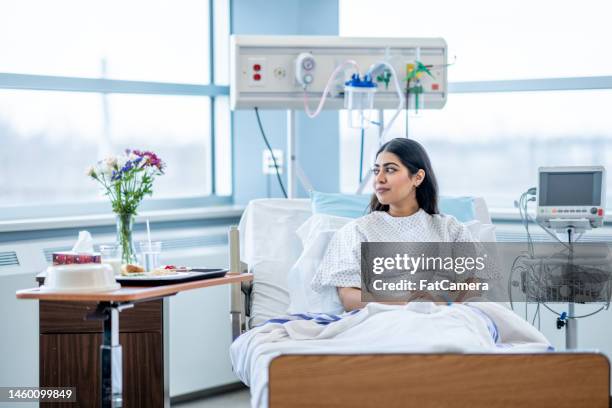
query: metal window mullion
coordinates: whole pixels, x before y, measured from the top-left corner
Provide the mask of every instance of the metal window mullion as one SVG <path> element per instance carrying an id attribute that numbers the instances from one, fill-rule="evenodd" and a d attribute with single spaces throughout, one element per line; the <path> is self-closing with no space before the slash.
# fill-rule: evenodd
<path id="1" fill-rule="evenodd" d="M 235 159 L 236 158 L 235 149 L 234 122 L 235 118 L 234 111 L 230 109 L 230 151 L 232 167 L 231 178 L 231 196 L 234 197 L 235 188 L 236 182 Z M 234 0 L 229 0 L 229 35 L 234 34 L 233 13 L 234 7 Z M 231 84 L 231 77 L 230 82 Z"/>
<path id="2" fill-rule="evenodd" d="M 215 150 L 217 133 L 216 130 L 216 114 L 215 97 L 213 94 L 210 98 L 210 142 L 211 150 L 210 148 L 211 181 L 211 194 L 215 196 L 217 191 L 216 180 L 216 157 Z M 214 67 L 215 57 L 215 37 L 214 14 L 214 0 L 209 0 L 209 71 L 210 85 L 215 83 Z"/>
<path id="3" fill-rule="evenodd" d="M 596 77 L 578 77 L 556 78 L 547 78 L 516 80 L 482 81 L 449 82 L 448 87 L 449 93 L 482 93 L 505 92 L 531 92 L 554 91 L 581 90 L 597 90 L 612 89 L 612 76 L 598 76 Z"/>
<path id="4" fill-rule="evenodd" d="M 38 75 L 7 73 L 0 73 L 0 89 L 36 90 L 49 91 L 83 92 L 104 93 L 139 94 L 206 96 L 229 95 L 229 86 L 219 86 L 212 84 L 207 85 L 172 83 L 121 80 L 111 79 L 70 77 Z"/>

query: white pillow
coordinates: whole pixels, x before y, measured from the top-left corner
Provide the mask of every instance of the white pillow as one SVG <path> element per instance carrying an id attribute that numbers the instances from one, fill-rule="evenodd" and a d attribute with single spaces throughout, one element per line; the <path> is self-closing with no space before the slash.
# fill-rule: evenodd
<path id="1" fill-rule="evenodd" d="M 310 201 L 306 199 L 287 200 L 283 199 L 261 199 L 250 201 L 240 221 L 241 259 L 248 264 L 250 272 L 254 274 L 252 297 L 252 305 L 249 328 L 271 319 L 286 314 L 289 303 L 289 294 L 287 288 L 287 273 L 296 262 L 303 250 L 300 240 L 296 233 L 297 228 L 301 225 L 311 216 Z"/>
<path id="2" fill-rule="evenodd" d="M 495 225 L 491 224 L 481 224 L 479 235 L 479 240 L 482 242 L 496 242 Z"/>
<path id="3" fill-rule="evenodd" d="M 472 220 L 465 223 L 464 224 L 468 229 L 469 230 L 472 237 L 472 238 L 480 240 L 479 238 L 480 236 L 481 225 L 482 225 L 480 221 L 476 220 Z"/>
<path id="4" fill-rule="evenodd" d="M 477 220 L 473 220 L 465 223 L 464 224 L 470 232 L 473 238 L 478 240 L 480 242 L 496 242 L 495 230 L 495 226 L 492 224 L 484 224 Z"/>
<path id="5" fill-rule="evenodd" d="M 315 214 L 308 219 L 296 232 L 300 238 L 304 249 L 300 257 L 289 272 L 288 281 L 290 304 L 288 309 L 289 313 L 300 313 L 304 312 L 337 314 L 342 313 L 344 309 L 338 296 L 336 288 L 327 287 L 318 293 L 311 290 L 311 282 L 324 256 L 328 245 L 337 230 L 353 219 L 323 214 Z"/>
<path id="6" fill-rule="evenodd" d="M 299 237 L 304 248 L 309 245 L 316 239 L 318 234 L 323 231 L 337 231 L 349 222 L 353 220 L 352 218 L 322 214 L 314 214 L 307 219 L 296 231 L 297 236 Z"/>

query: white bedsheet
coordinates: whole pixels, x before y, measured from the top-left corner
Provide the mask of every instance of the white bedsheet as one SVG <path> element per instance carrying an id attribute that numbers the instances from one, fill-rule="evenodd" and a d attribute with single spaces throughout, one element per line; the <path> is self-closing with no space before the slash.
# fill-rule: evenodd
<path id="1" fill-rule="evenodd" d="M 271 360 L 280 354 L 336 354 L 422 352 L 428 353 L 451 352 L 504 352 L 529 351 L 540 352 L 550 349 L 549 343 L 539 331 L 505 307 L 492 303 L 473 303 L 469 306 L 456 304 L 449 307 L 426 303 L 411 303 L 405 306 L 394 306 L 372 303 L 357 313 L 345 316 L 339 321 L 326 325 L 321 325 L 311 320 L 298 320 L 281 323 L 268 323 L 252 329 L 238 338 L 231 346 L 230 353 L 235 374 L 251 388 L 251 407 L 268 407 L 268 367 Z M 499 336 L 498 345 L 493 339 L 485 319 L 472 306 L 484 312 L 495 323 Z"/>

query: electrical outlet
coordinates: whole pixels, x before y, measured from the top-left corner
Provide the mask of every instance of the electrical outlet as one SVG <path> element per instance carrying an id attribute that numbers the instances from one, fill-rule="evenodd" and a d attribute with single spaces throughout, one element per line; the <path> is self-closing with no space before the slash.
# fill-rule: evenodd
<path id="1" fill-rule="evenodd" d="M 276 174 L 275 165 L 269 150 L 265 149 L 263 152 L 263 161 L 262 159 L 263 166 L 262 170 L 264 175 Z M 283 151 L 279 149 L 272 149 L 278 170 L 279 174 L 283 174 Z"/>
<path id="2" fill-rule="evenodd" d="M 250 86 L 259 87 L 265 86 L 266 82 L 267 72 L 267 59 L 262 57 L 253 57 L 248 59 L 248 65 L 246 73 L 248 77 L 248 82 Z"/>

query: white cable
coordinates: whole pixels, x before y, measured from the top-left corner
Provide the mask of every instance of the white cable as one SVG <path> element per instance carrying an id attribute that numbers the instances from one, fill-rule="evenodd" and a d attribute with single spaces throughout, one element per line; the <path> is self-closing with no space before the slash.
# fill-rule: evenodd
<path id="1" fill-rule="evenodd" d="M 386 66 L 391 72 L 393 77 L 397 92 L 399 100 L 398 107 L 394 115 L 389 122 L 385 127 L 380 138 L 383 143 L 387 134 L 391 128 L 395 120 L 403 110 L 405 102 L 405 98 L 404 96 L 395 70 L 391 64 L 385 61 L 381 61 L 372 65 L 368 71 L 368 74 L 372 74 L 370 73 L 379 66 L 382 65 Z"/>
<path id="2" fill-rule="evenodd" d="M 309 118 L 314 118 L 319 115 L 323 107 L 331 86 L 335 80 L 336 76 L 344 69 L 346 65 L 350 65 L 355 67 L 359 74 L 359 67 L 355 60 L 347 60 L 340 64 L 333 72 L 329 78 L 317 108 L 313 114 L 310 109 L 308 105 L 308 99 L 307 95 L 306 88 L 304 88 L 304 108 L 306 113 Z"/>
<path id="3" fill-rule="evenodd" d="M 381 61 L 371 65 L 368 71 L 369 76 L 381 65 L 387 66 L 391 70 L 394 81 L 398 95 L 399 99 L 398 107 L 396 112 L 389 122 L 384 128 L 382 132 L 379 137 L 379 147 L 383 144 L 386 136 L 395 120 L 404 108 L 405 98 L 403 93 L 395 70 L 392 65 L 385 61 Z M 357 190 L 356 194 L 362 194 L 364 189 L 369 182 L 372 175 L 372 171 L 370 168 L 359 186 Z"/>

